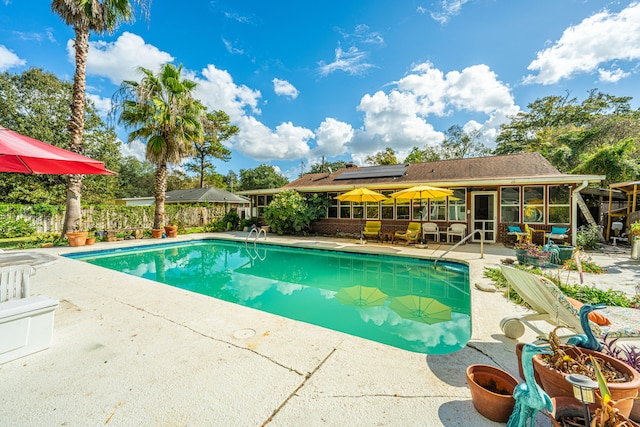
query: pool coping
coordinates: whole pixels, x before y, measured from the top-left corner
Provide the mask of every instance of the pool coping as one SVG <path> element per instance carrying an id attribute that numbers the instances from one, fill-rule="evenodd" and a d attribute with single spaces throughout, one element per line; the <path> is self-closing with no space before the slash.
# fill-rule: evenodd
<path id="1" fill-rule="evenodd" d="M 484 266 L 498 266 L 501 259 L 513 255 L 513 251 L 500 245 L 486 246 L 484 259 L 479 258 L 477 245 L 469 244 L 451 257 L 469 263 L 473 326 L 471 342 L 461 351 L 445 356 L 425 356 L 203 296 L 116 272 L 104 273 L 101 268 L 59 256 L 85 248 L 52 248 L 31 250 L 56 256 L 57 262 L 39 266 L 32 280 L 32 292 L 57 298 L 62 302 L 56 313 L 52 348 L 0 365 L 5 393 L 0 393 L 0 416 L 8 425 L 39 426 L 45 418 L 50 424 L 127 426 L 132 425 L 235 425 L 239 426 L 346 425 L 365 425 L 498 426 L 482 417 L 473 409 L 463 370 L 471 363 L 487 363 L 517 374 L 514 352 L 516 341 L 503 337 L 497 324 L 502 317 L 524 312 L 498 294 L 480 291 L 473 285 L 489 281 L 481 275 Z M 436 256 L 443 252 L 433 248 L 398 247 L 403 254 Z M 325 239 L 268 236 L 268 240 L 297 244 Z M 96 243 L 95 248 L 126 247 L 140 242 Z M 523 340 L 534 341 L 535 335 L 528 329 Z M 175 241 L 195 239 L 200 235 L 187 235 Z M 227 238 L 242 239 L 242 235 L 223 235 Z M 350 245 L 347 240 L 335 240 L 341 245 Z"/>

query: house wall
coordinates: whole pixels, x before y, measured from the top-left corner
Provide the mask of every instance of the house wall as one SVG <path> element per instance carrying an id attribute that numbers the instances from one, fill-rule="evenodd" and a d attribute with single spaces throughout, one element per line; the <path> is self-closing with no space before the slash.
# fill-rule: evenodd
<path id="1" fill-rule="evenodd" d="M 338 218 L 334 217 L 321 219 L 312 226 L 312 232 L 327 235 L 358 235 L 366 220 L 382 220 L 382 231 L 395 231 L 406 230 L 409 221 L 436 222 L 441 232 L 445 232 L 451 223 L 465 223 L 469 233 L 473 228 L 471 222 L 472 214 L 467 214 L 472 208 L 472 195 L 476 192 L 495 192 L 496 198 L 496 219 L 495 238 L 497 242 L 509 243 L 513 241 L 513 236 L 509 236 L 507 226 L 512 225 L 518 225 L 524 230 L 526 224 L 538 232 L 533 234 L 535 242 L 543 245 L 545 232 L 550 232 L 552 226 L 560 226 L 569 228 L 570 235 L 571 207 L 570 196 L 573 186 L 545 185 L 532 183 L 525 185 L 515 185 L 487 187 L 451 187 L 455 190 L 464 190 L 464 206 L 455 214 L 459 216 L 461 210 L 464 220 L 460 220 L 450 217 L 452 213 L 451 206 L 445 204 L 446 216 L 444 220 L 414 219 L 412 214 L 407 218 L 396 219 L 374 218 L 340 218 L 340 207 L 334 199 L 340 193 L 334 192 L 324 193 L 333 202 L 333 212 L 338 212 Z M 550 203 L 550 200 L 558 197 L 557 192 L 562 187 L 563 202 Z M 562 212 L 563 222 L 549 222 L 550 215 L 558 219 L 558 212 Z M 533 196 L 529 193 L 539 191 L 540 202 L 531 202 Z M 517 201 L 510 202 L 507 196 L 509 191 L 516 196 Z M 262 195 L 262 203 L 266 204 L 271 197 Z M 509 221 L 502 219 L 505 214 L 509 214 Z M 259 208 L 254 205 L 253 210 L 257 213 Z M 254 195 L 252 199 L 255 203 L 258 199 Z M 382 203 L 377 210 L 381 213 Z M 512 210 L 517 210 L 517 214 L 513 214 Z M 413 213 L 413 207 L 408 210 Z M 533 220 L 527 223 L 527 218 Z M 431 213 L 432 206 L 428 206 Z M 462 197 L 459 191 L 458 195 Z"/>

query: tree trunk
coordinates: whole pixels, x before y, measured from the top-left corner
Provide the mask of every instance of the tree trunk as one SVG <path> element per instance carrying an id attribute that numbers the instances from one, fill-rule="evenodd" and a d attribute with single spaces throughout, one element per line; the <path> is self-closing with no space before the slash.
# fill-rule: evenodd
<path id="1" fill-rule="evenodd" d="M 167 168 L 166 163 L 163 163 L 157 166 L 155 178 L 155 204 L 154 225 L 154 229 L 161 229 L 165 223 L 165 196 L 166 190 Z"/>
<path id="2" fill-rule="evenodd" d="M 69 150 L 79 154 L 83 154 L 83 137 L 85 106 L 86 74 L 86 63 L 89 44 L 89 38 L 90 32 L 88 27 L 84 27 L 74 26 L 75 36 L 75 71 L 73 87 L 73 95 L 71 109 L 71 113 L 68 127 L 70 134 L 70 141 Z M 67 180 L 66 201 L 65 217 L 63 226 L 62 235 L 64 236 L 66 232 L 81 226 L 81 206 L 80 201 L 83 175 L 70 175 Z"/>

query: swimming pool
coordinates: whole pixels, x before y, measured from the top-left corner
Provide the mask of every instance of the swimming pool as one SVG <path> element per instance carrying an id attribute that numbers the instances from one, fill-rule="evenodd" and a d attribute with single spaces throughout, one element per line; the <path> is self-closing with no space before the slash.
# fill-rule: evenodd
<path id="1" fill-rule="evenodd" d="M 110 269 L 145 278 L 252 308 L 346 333 L 411 351 L 432 354 L 447 354 L 461 349 L 470 338 L 471 330 L 469 274 L 468 265 L 442 260 L 434 270 L 432 260 L 385 255 L 353 253 L 331 250 L 225 241 L 214 239 L 72 254 L 66 256 Z"/>

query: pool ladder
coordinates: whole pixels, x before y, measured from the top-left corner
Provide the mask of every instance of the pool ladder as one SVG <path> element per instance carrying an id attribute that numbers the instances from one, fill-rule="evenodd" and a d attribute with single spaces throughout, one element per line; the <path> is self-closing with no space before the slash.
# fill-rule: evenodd
<path id="1" fill-rule="evenodd" d="M 439 256 L 434 262 L 434 270 L 437 266 L 437 262 L 441 259 L 448 253 L 456 248 L 465 242 L 469 239 L 476 233 L 480 233 L 480 258 L 484 260 L 484 230 L 476 229 L 466 236 L 459 242 Z"/>
<path id="2" fill-rule="evenodd" d="M 261 227 L 260 228 L 252 227 L 247 237 L 246 236 L 246 241 L 248 241 L 251 237 L 254 232 L 255 232 L 255 236 L 254 241 L 257 241 L 262 233 L 264 234 L 264 240 L 266 240 L 267 236 L 267 231 L 265 228 Z"/>

